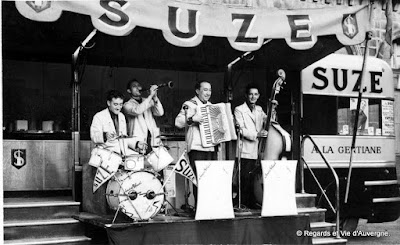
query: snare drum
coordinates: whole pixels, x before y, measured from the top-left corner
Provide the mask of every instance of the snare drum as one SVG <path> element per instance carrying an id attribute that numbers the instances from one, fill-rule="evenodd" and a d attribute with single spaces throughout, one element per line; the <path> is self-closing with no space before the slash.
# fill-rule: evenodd
<path id="1" fill-rule="evenodd" d="M 129 217 L 135 220 L 147 220 L 155 216 L 160 210 L 165 200 L 165 194 L 160 181 L 153 173 L 146 171 L 129 172 L 123 171 L 118 171 L 108 184 L 106 191 L 106 199 L 111 209 L 115 210 L 119 207 L 122 212 Z"/>
<path id="2" fill-rule="evenodd" d="M 158 172 L 162 170 L 170 164 L 173 160 L 172 156 L 170 155 L 165 147 L 161 146 L 157 147 L 153 147 L 153 151 L 146 155 L 146 159 L 147 161 L 156 172 Z"/>
<path id="3" fill-rule="evenodd" d="M 135 155 L 130 155 L 125 157 L 124 162 L 124 169 L 130 171 L 136 171 L 143 170 L 144 168 L 144 156 L 140 154 L 133 154 Z"/>

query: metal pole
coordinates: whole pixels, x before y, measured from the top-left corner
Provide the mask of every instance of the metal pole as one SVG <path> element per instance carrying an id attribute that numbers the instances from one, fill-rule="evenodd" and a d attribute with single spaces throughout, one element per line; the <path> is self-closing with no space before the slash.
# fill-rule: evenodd
<path id="1" fill-rule="evenodd" d="M 72 55 L 72 108 L 71 132 L 73 148 L 72 146 L 73 154 L 72 179 L 72 195 L 74 200 L 77 200 L 76 187 L 77 186 L 76 179 L 76 170 L 81 171 L 80 156 L 80 94 L 80 80 L 78 66 L 78 61 L 79 55 L 81 51 L 94 36 L 98 30 L 94 29 L 81 44 Z"/>
<path id="2" fill-rule="evenodd" d="M 241 131 L 240 127 L 237 128 L 238 134 L 237 144 L 238 160 L 238 208 L 240 211 L 241 207 L 241 154 L 242 148 L 241 135 Z"/>
<path id="3" fill-rule="evenodd" d="M 190 195 L 190 190 L 189 181 L 186 177 L 185 179 L 185 210 L 190 212 L 190 210 L 189 206 L 188 199 Z M 188 128 L 188 125 L 185 126 L 185 139 L 186 147 L 185 151 L 189 150 L 188 149 L 188 145 L 186 140 Z M 187 115 L 188 106 L 186 105 L 184 105 L 183 108 L 185 112 L 185 119 L 187 125 L 188 118 Z"/>
<path id="4" fill-rule="evenodd" d="M 350 187 L 351 178 L 352 172 L 352 166 L 353 152 L 355 148 L 356 136 L 357 135 L 359 116 L 361 103 L 364 86 L 363 87 L 364 83 L 363 79 L 366 66 L 366 62 L 368 54 L 368 43 L 371 38 L 372 33 L 368 31 L 366 38 L 365 46 L 365 50 L 363 60 L 362 68 L 360 76 L 360 84 L 357 103 L 357 107 L 356 110 L 354 123 L 353 128 L 353 133 L 352 140 L 350 156 L 349 169 L 347 179 L 345 197 L 345 201 L 343 202 L 347 203 L 348 202 L 348 198 Z"/>

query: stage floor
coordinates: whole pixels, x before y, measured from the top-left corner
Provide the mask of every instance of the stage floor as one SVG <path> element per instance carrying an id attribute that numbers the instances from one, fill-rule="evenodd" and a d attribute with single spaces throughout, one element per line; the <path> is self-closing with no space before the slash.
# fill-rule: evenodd
<path id="1" fill-rule="evenodd" d="M 296 236 L 296 232 L 299 230 L 303 231 L 310 230 L 310 221 L 308 215 L 281 216 L 269 217 L 260 217 L 258 212 L 252 215 L 237 217 L 233 219 L 203 220 L 194 220 L 194 218 L 160 214 L 148 221 L 133 221 L 121 213 L 117 217 L 114 223 L 112 223 L 114 215 L 99 215 L 88 213 L 82 213 L 74 217 L 84 223 L 99 227 L 106 231 L 109 240 L 109 244 L 195 244 L 312 244 L 311 237 Z"/>

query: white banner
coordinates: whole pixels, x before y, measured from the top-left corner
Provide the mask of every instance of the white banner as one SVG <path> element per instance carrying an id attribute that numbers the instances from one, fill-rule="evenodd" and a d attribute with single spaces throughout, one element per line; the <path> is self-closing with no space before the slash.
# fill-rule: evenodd
<path id="1" fill-rule="evenodd" d="M 337 39 L 345 45 L 354 45 L 362 42 L 365 38 L 365 33 L 369 30 L 368 5 L 347 6 L 343 5 L 323 5 L 313 6 L 302 4 L 292 4 L 293 1 L 282 1 L 278 4 L 274 4 L 269 0 L 254 1 L 244 0 L 240 1 L 214 0 L 134 0 L 123 1 L 103 0 L 101 1 L 16 1 L 16 6 L 19 12 L 27 18 L 38 21 L 56 21 L 61 15 L 63 11 L 68 11 L 91 16 L 94 27 L 100 31 L 111 35 L 120 36 L 128 35 L 137 26 L 161 30 L 166 40 L 172 44 L 183 47 L 193 47 L 200 44 L 204 36 L 226 37 L 233 48 L 243 51 L 251 51 L 259 49 L 262 45 L 265 39 L 285 39 L 288 45 L 294 49 L 302 50 L 312 48 L 317 41 L 317 36 L 336 35 Z"/>

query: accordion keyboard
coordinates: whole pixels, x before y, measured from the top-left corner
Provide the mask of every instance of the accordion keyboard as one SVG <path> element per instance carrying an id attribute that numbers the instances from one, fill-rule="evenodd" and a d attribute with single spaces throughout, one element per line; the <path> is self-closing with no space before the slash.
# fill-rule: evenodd
<path id="1" fill-rule="evenodd" d="M 202 143 L 203 147 L 210 147 L 219 144 L 219 143 L 229 141 L 237 138 L 233 128 L 233 134 L 232 136 L 233 119 L 232 114 L 230 108 L 230 104 L 220 103 L 219 104 L 209 105 L 200 107 L 200 113 L 202 118 L 202 122 L 200 125 L 200 131 Z"/>

